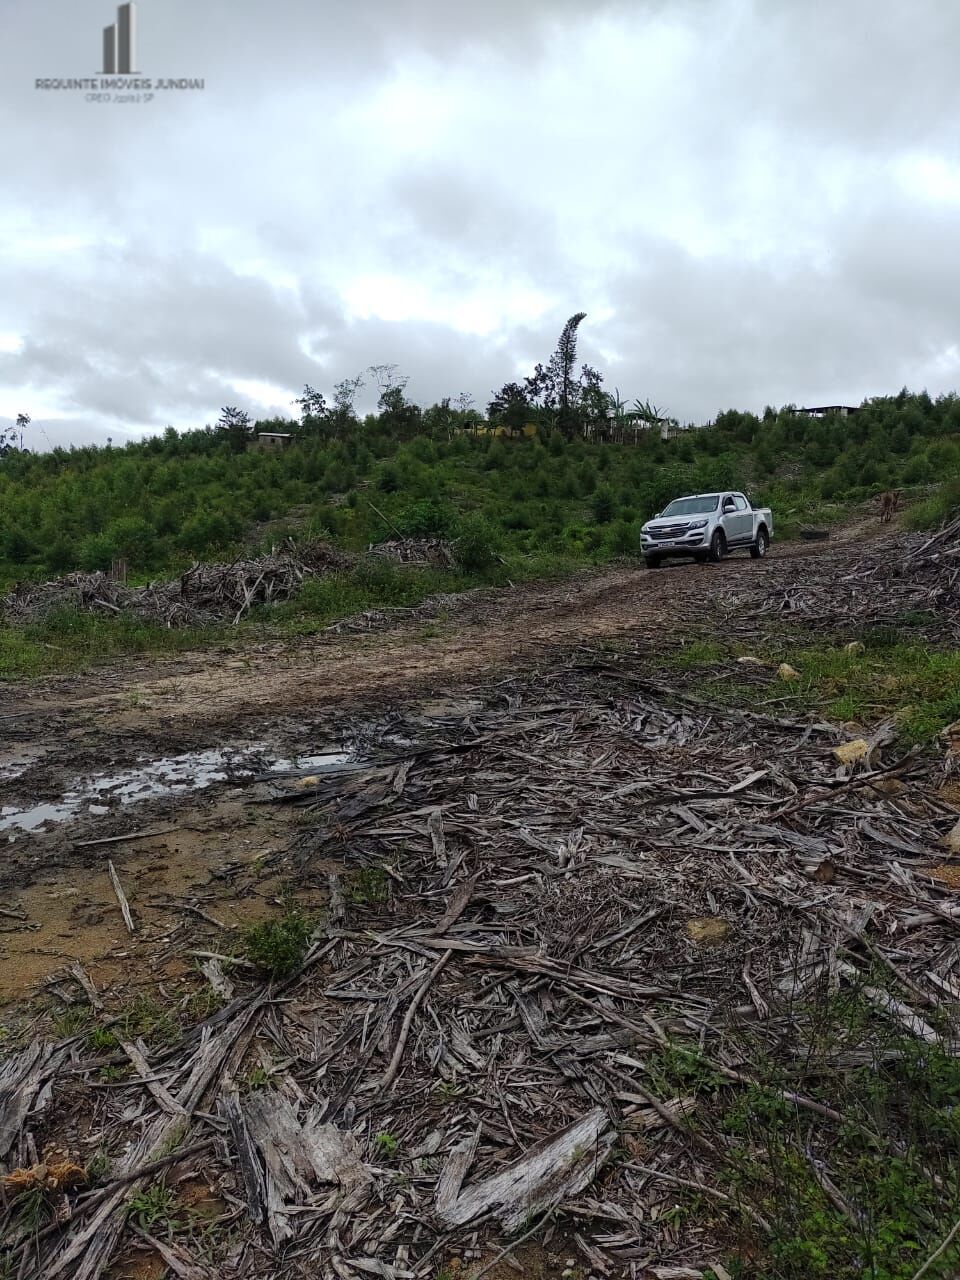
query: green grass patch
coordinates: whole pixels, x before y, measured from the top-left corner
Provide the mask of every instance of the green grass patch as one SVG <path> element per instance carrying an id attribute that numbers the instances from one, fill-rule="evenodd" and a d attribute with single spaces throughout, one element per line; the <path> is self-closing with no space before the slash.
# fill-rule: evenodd
<path id="1" fill-rule="evenodd" d="M 947 520 L 955 516 L 960 505 L 960 480 L 950 480 L 942 485 L 929 496 L 909 506 L 904 513 L 903 522 L 906 528 L 917 531 L 933 530 Z"/>
<path id="2" fill-rule="evenodd" d="M 244 935 L 245 956 L 263 973 L 271 978 L 282 978 L 296 971 L 302 962 L 316 923 L 297 909 L 293 909 L 274 919 L 262 921 L 248 928 Z"/>
<path id="3" fill-rule="evenodd" d="M 561 579 L 584 569 L 585 561 L 571 554 L 541 551 L 531 555 L 514 555 L 472 571 L 401 566 L 376 557 L 364 557 L 353 570 L 307 581 L 297 598 L 279 606 L 254 610 L 250 617 L 234 628 L 226 623 L 200 628 L 170 629 L 127 616 L 105 617 L 68 609 L 54 611 L 42 622 L 16 627 L 0 625 L 0 681 L 82 672 L 127 656 L 151 653 L 175 653 L 231 644 L 240 648 L 251 641 L 263 642 L 265 633 L 281 638 L 312 634 L 326 626 L 369 609 L 416 608 L 430 596 L 456 593 L 483 586 L 497 587 L 524 581 Z M 132 694 L 129 706 L 139 706 L 138 696 Z"/>
<path id="4" fill-rule="evenodd" d="M 741 646 L 724 646 L 712 641 L 695 641 L 661 658 L 662 666 L 694 673 L 704 668 L 717 675 L 725 668 L 731 679 L 695 683 L 696 691 L 712 701 L 763 709 L 773 704 L 801 711 L 815 712 L 840 723 L 856 722 L 866 726 L 886 718 L 896 719 L 898 738 L 906 745 L 930 743 L 942 729 L 960 718 L 960 650 L 937 651 L 915 641 L 909 632 L 930 620 L 922 613 L 895 619 L 896 625 L 869 629 L 862 633 L 863 651 L 849 652 L 844 644 L 797 647 L 770 639 L 749 649 L 749 654 L 766 662 L 766 678 L 747 682 L 735 663 L 747 651 Z M 784 661 L 798 671 L 798 679 L 783 682 L 776 678 L 776 667 Z"/>
<path id="5" fill-rule="evenodd" d="M 87 1042 L 91 1050 L 99 1052 L 110 1052 L 117 1048 L 119 1043 L 117 1034 L 111 1029 L 98 1026 L 92 1029 L 87 1038 Z"/>
<path id="6" fill-rule="evenodd" d="M 813 494 L 800 494 L 790 495 L 789 501 L 772 504 L 775 538 L 779 543 L 798 539 L 805 528 L 831 528 L 843 524 L 852 515 L 848 504 L 821 502 Z"/>
<path id="7" fill-rule="evenodd" d="M 95 1022 L 88 1006 L 72 1006 L 54 1019 L 52 1028 L 56 1035 L 64 1037 L 83 1034 L 88 1048 L 96 1054 L 110 1053 L 118 1048 L 121 1040 L 142 1038 L 152 1045 L 169 1045 L 177 1042 L 182 1034 L 181 1022 L 176 1014 L 149 994 L 143 993 L 133 998 L 106 1026 Z"/>
<path id="8" fill-rule="evenodd" d="M 385 903 L 389 897 L 389 879 L 385 871 L 380 867 L 366 867 L 352 874 L 347 880 L 346 895 L 351 902 L 361 905 L 377 905 Z"/>
<path id="9" fill-rule="evenodd" d="M 376 1154 L 382 1158 L 391 1159 L 395 1158 L 399 1151 L 399 1141 L 395 1136 L 388 1132 L 381 1132 L 376 1137 L 374 1141 L 374 1146 Z"/>
<path id="10" fill-rule="evenodd" d="M 574 555 L 540 551 L 535 555 L 506 557 L 470 571 L 404 566 L 376 557 L 367 557 L 352 570 L 308 581 L 297 598 L 272 611 L 261 610 L 259 621 L 277 621 L 286 634 L 306 634 L 350 616 L 371 609 L 415 608 L 432 596 L 461 593 L 479 587 L 501 587 L 517 582 L 558 580 L 584 570 L 584 560 Z"/>
<path id="11" fill-rule="evenodd" d="M 787 1034 L 774 1047 L 759 1029 L 731 1026 L 724 1034 L 724 1060 L 742 1060 L 746 1082 L 730 1081 L 698 1043 L 670 1043 L 646 1058 L 647 1085 L 661 1100 L 679 1096 L 696 1099 L 687 1122 L 712 1142 L 719 1161 L 709 1182 L 731 1196 L 741 1213 L 725 1212 L 717 1235 L 728 1242 L 724 1264 L 731 1275 L 754 1280 L 849 1280 L 866 1275 L 882 1280 L 910 1280 L 960 1216 L 960 1062 L 946 1048 L 917 1041 L 861 994 L 858 985 L 835 992 L 824 986 L 791 1008 Z M 938 1278 L 957 1274 L 960 1252 L 959 1239 L 928 1274 Z M 866 985 L 888 985 L 889 974 L 863 972 Z M 826 1116 L 793 1102 L 794 1093 L 829 1110 Z M 696 1201 L 698 1216 L 710 1211 L 708 1202 Z"/>
<path id="12" fill-rule="evenodd" d="M 123 656 L 144 653 L 180 652 L 223 641 L 224 635 L 222 628 L 201 630 L 192 628 L 172 629 L 143 622 L 126 615 L 109 618 L 69 609 L 62 609 L 53 612 L 41 622 L 21 627 L 0 627 L 0 681 L 54 673 L 75 673 Z"/>
<path id="13" fill-rule="evenodd" d="M 140 1191 L 130 1199 L 128 1206 L 128 1216 L 143 1229 L 154 1234 L 159 1230 L 163 1233 L 169 1232 L 177 1219 L 178 1207 L 175 1192 L 163 1182 L 159 1181 Z"/>
<path id="14" fill-rule="evenodd" d="M 205 985 L 192 994 L 186 1004 L 186 1012 L 191 1019 L 199 1022 L 208 1019 L 224 1005 L 224 998 L 209 985 Z"/>
<path id="15" fill-rule="evenodd" d="M 730 654 L 729 648 L 717 642 L 704 640 L 694 640 L 685 644 L 679 649 L 665 655 L 663 659 L 664 664 L 680 670 L 693 670 L 706 665 L 712 665 L 723 662 Z"/>
<path id="16" fill-rule="evenodd" d="M 52 1020 L 52 1029 L 57 1037 L 66 1039 L 83 1033 L 88 1029 L 91 1019 L 91 1013 L 89 1007 L 85 1005 L 72 1005 L 57 1013 Z"/>
<path id="17" fill-rule="evenodd" d="M 937 652 L 920 645 L 899 642 L 894 636 L 867 638 L 867 652 L 849 654 L 843 649 L 808 649 L 790 655 L 787 660 L 800 672 L 797 698 L 822 708 L 831 719 L 869 723 L 892 715 L 897 721 L 899 738 L 906 744 L 930 742 L 942 729 L 960 717 L 960 651 Z"/>
<path id="18" fill-rule="evenodd" d="M 257 1066 L 252 1068 L 248 1074 L 246 1082 L 249 1091 L 255 1091 L 266 1088 L 269 1083 L 270 1077 L 269 1072 L 262 1066 Z"/>
<path id="19" fill-rule="evenodd" d="M 370 556 L 353 570 L 307 581 L 298 597 L 273 611 L 261 610 L 259 616 L 264 621 L 276 620 L 287 634 L 306 634 L 344 618 L 370 609 L 413 608 L 433 594 L 456 592 L 477 584 L 477 580 L 457 572 L 398 565 Z"/>
<path id="20" fill-rule="evenodd" d="M 125 1039 L 141 1037 L 151 1045 L 168 1045 L 176 1043 L 181 1038 L 182 1028 L 177 1015 L 148 994 L 140 994 L 122 1012 L 116 1025 L 116 1035 Z M 105 1039 L 115 1033 L 107 1029 Z"/>
<path id="21" fill-rule="evenodd" d="M 15 1200 L 13 1218 L 20 1231 L 27 1235 L 33 1235 L 45 1226 L 53 1216 L 54 1209 L 52 1197 L 41 1187 L 32 1187 L 19 1195 Z M 6 1280 L 8 1276 L 13 1280 L 14 1274 L 12 1269 L 5 1273 L 0 1270 L 0 1277 Z"/>

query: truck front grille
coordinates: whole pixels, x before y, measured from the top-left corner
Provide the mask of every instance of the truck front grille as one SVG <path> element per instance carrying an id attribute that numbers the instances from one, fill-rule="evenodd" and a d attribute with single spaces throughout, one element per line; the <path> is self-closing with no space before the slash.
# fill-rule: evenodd
<path id="1" fill-rule="evenodd" d="M 654 540 L 672 540 L 683 536 L 689 531 L 687 526 L 683 525 L 679 525 L 651 530 L 651 535 Z"/>

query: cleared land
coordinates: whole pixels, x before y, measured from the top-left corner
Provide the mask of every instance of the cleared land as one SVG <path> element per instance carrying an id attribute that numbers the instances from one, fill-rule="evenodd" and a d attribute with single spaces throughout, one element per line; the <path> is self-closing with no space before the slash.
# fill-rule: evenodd
<path id="1" fill-rule="evenodd" d="M 168 659 L 2 691 L 5 887 L 0 977 L 8 1003 L 6 1063 L 0 1095 L 0 1160 L 34 1180 L 12 1188 L 4 1223 L 9 1274 L 27 1276 L 309 1276 L 516 1275 L 499 1255 L 512 1241 L 526 1275 L 573 1276 L 913 1276 L 959 1216 L 956 894 L 954 740 L 937 738 L 955 697 L 955 546 L 894 535 L 651 574 L 622 568 L 548 586 L 471 593 L 399 620 L 369 619 L 296 645 Z"/>

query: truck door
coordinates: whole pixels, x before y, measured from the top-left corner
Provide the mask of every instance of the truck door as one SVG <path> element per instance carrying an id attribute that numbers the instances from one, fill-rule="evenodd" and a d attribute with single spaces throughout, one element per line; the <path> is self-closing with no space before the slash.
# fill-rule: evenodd
<path id="1" fill-rule="evenodd" d="M 736 504 L 732 494 L 725 494 L 721 501 L 721 522 L 728 546 L 736 544 L 740 539 L 737 532 L 738 518 Z"/>
<path id="2" fill-rule="evenodd" d="M 728 541 L 743 543 L 749 542 L 752 538 L 753 528 L 753 514 L 748 503 L 742 494 L 732 494 L 732 498 L 734 503 L 735 513 L 727 519 L 728 533 Z"/>

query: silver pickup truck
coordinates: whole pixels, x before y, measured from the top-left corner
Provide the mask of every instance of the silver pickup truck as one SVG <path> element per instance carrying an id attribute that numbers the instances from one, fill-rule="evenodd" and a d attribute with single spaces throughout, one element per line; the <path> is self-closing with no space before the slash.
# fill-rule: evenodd
<path id="1" fill-rule="evenodd" d="M 772 512 L 767 508 L 755 508 L 741 492 L 725 491 L 682 497 L 674 500 L 641 528 L 641 546 L 647 568 L 656 568 L 665 557 L 691 557 L 698 561 L 720 561 L 730 550 L 749 549 L 751 557 L 758 559 L 766 555 L 773 533 Z"/>

